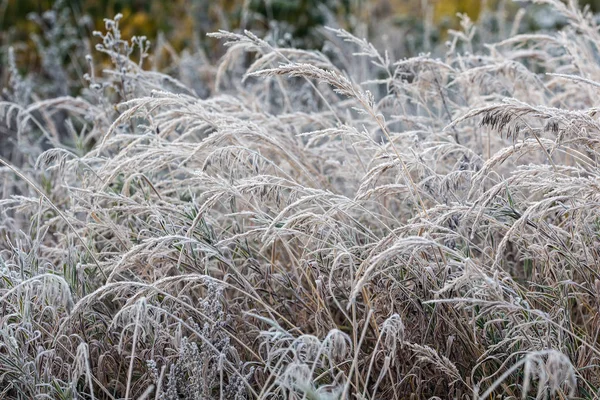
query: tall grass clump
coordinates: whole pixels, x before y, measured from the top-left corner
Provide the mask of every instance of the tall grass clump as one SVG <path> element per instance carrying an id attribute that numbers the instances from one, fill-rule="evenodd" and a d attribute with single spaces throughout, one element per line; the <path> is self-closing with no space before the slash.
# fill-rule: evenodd
<path id="1" fill-rule="evenodd" d="M 127 399 L 247 399 L 594 398 L 600 395 L 600 121 L 600 35 L 595 16 L 572 1 L 539 0 L 567 22 L 560 31 L 520 33 L 521 12 L 511 21 L 490 12 L 482 17 L 504 24 L 505 38 L 461 16 L 461 30 L 451 31 L 444 49 L 399 61 L 341 28 L 323 31 L 329 43 L 320 51 L 280 47 L 247 31 L 213 33 L 228 49 L 219 64 L 182 62 L 174 56 L 171 76 L 152 68 L 151 48 L 146 38 L 122 38 L 120 16 L 106 20 L 106 31 L 95 33 L 95 54 L 86 58 L 85 87 L 77 97 L 64 93 L 42 99 L 10 58 L 11 78 L 0 107 L 2 140 L 13 148 L 0 161 L 0 397 L 14 399 L 44 398 Z"/>

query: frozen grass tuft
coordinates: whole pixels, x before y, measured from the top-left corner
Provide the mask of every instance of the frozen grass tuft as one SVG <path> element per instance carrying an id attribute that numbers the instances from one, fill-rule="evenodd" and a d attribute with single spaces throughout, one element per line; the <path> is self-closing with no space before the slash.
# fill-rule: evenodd
<path id="1" fill-rule="evenodd" d="M 227 51 L 219 65 L 186 63 L 173 65 L 174 77 L 149 68 L 152 50 L 145 38 L 124 39 L 120 33 L 120 16 L 106 20 L 106 32 L 97 32 L 96 57 L 106 57 L 103 71 L 87 56 L 86 86 L 77 98 L 66 94 L 72 82 L 44 89 L 41 99 L 10 56 L 11 79 L 0 107 L 3 134 L 13 149 L 0 162 L 0 398 L 175 399 L 236 399 L 573 398 L 593 398 L 600 395 L 600 267 L 600 193 L 598 96 L 600 35 L 593 15 L 571 3 L 544 0 L 568 22 L 561 31 L 519 34 L 520 11 L 514 23 L 498 18 L 508 36 L 484 43 L 492 34 L 462 15 L 462 31 L 450 31 L 446 51 L 400 60 L 342 29 L 323 32 L 331 39 L 326 52 L 280 47 L 251 33 L 218 32 L 211 36 L 226 41 Z"/>

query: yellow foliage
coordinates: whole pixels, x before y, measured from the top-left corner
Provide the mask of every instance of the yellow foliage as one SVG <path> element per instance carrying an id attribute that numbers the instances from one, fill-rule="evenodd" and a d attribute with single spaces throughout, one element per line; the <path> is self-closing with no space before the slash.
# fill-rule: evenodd
<path id="1" fill-rule="evenodd" d="M 430 2 L 434 9 L 434 22 L 438 22 L 443 19 L 449 17 L 453 17 L 458 13 L 466 13 L 472 20 L 476 20 L 481 10 L 481 0 L 431 0 Z"/>
<path id="2" fill-rule="evenodd" d="M 457 13 L 466 13 L 471 19 L 476 20 L 481 10 L 481 0 L 381 0 L 388 3 L 393 13 L 398 16 L 418 16 L 423 17 L 426 13 L 426 8 L 431 7 L 433 10 L 433 20 L 437 23 L 449 17 L 451 18 L 455 17 Z"/>

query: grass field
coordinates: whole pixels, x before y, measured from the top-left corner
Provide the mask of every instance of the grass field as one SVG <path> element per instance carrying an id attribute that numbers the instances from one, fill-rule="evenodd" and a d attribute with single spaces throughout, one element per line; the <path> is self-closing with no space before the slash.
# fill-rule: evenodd
<path id="1" fill-rule="evenodd" d="M 389 31 L 390 38 L 372 37 L 377 46 L 338 27 L 318 30 L 326 44 L 320 51 L 289 47 L 294 38 L 221 31 L 209 35 L 224 54 L 216 64 L 199 46 L 178 53 L 163 39 L 125 38 L 120 15 L 106 20 L 105 29 L 84 40 L 59 12 L 36 42 L 41 70 L 30 76 L 18 61 L 19 48 L 10 49 L 0 115 L 0 399 L 44 399 L 591 399 L 600 397 L 600 109 L 600 34 L 595 15 L 571 1 L 537 0 L 558 24 L 534 32 L 522 27 L 530 8 L 508 13 L 505 3 L 481 12 L 479 23 L 459 15 L 460 30 L 450 30 L 442 42 L 430 41 L 428 20 L 420 46 L 429 52 L 407 59 L 385 49 L 406 39 Z"/>

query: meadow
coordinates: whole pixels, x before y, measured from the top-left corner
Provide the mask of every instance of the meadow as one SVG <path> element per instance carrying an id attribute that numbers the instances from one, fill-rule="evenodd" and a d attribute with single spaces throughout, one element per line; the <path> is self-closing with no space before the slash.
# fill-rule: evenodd
<path id="1" fill-rule="evenodd" d="M 534 0 L 558 23 L 535 32 L 524 26 L 531 9 L 503 3 L 481 11 L 478 22 L 458 14 L 458 27 L 431 41 L 433 19 L 426 20 L 414 57 L 401 57 L 384 47 L 401 36 L 365 38 L 336 26 L 317 30 L 324 43 L 319 50 L 306 48 L 289 35 L 220 30 L 207 35 L 223 56 L 216 59 L 199 44 L 177 51 L 164 39 L 121 35 L 127 21 L 120 15 L 105 19 L 104 29 L 83 40 L 69 16 L 58 9 L 32 18 L 47 27 L 34 41 L 40 61 L 37 73 L 27 74 L 16 46 L 7 51 L 7 78 L 0 103 L 0 398 L 13 399 L 545 399 L 591 399 L 600 397 L 600 108 L 600 29 L 596 14 L 572 1 Z"/>

